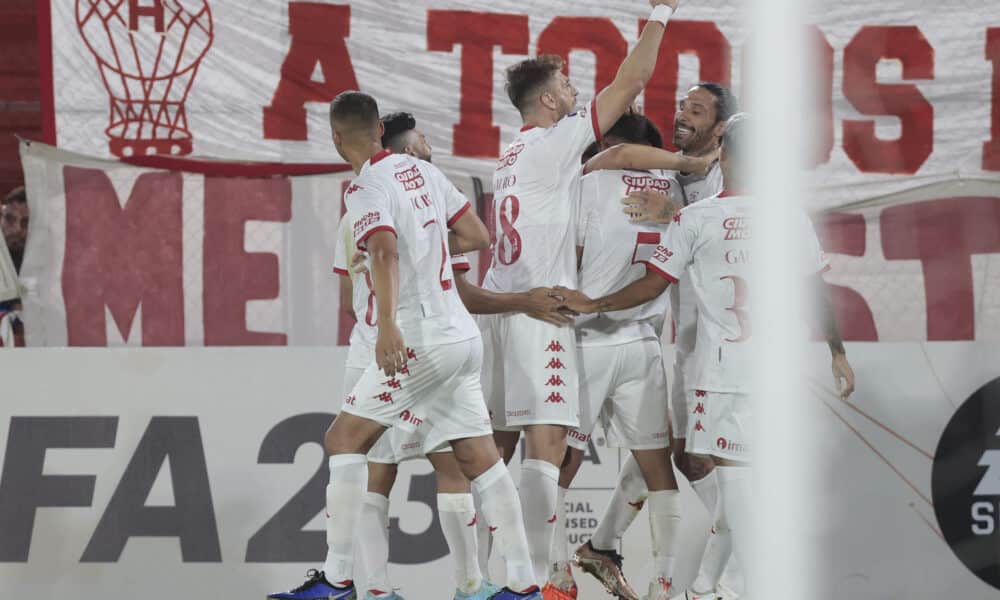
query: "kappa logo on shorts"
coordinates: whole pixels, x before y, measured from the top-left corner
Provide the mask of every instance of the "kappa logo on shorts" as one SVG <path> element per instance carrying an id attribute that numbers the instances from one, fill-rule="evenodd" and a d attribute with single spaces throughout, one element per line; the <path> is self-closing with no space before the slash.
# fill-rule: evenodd
<path id="1" fill-rule="evenodd" d="M 406 350 L 408 360 L 417 360 L 417 356 L 415 351 L 411 348 L 408 347 Z"/>
<path id="2" fill-rule="evenodd" d="M 698 397 L 706 397 L 708 393 L 704 390 L 695 390 L 695 396 Z"/>
<path id="3" fill-rule="evenodd" d="M 559 392 L 552 392 L 545 400 L 546 403 L 565 403 L 565 400 Z"/>
<path id="4" fill-rule="evenodd" d="M 558 375 L 552 375 L 546 383 L 545 386 L 565 386 L 564 380 Z"/>
<path id="5" fill-rule="evenodd" d="M 423 420 L 412 413 L 408 410 L 404 410 L 400 415 L 400 419 L 405 422 L 416 426 L 420 426 L 423 422 Z"/>
<path id="6" fill-rule="evenodd" d="M 558 518 L 557 516 L 558 515 L 554 513 L 551 518 L 547 519 L 547 521 L 546 522 L 551 524 L 556 522 Z"/>
<path id="7" fill-rule="evenodd" d="M 693 412 L 695 414 L 705 414 L 704 404 L 702 402 L 698 402 Z"/>
<path id="8" fill-rule="evenodd" d="M 383 392 L 373 397 L 385 403 L 392 403 L 393 401 L 391 393 L 387 392 Z"/>
<path id="9" fill-rule="evenodd" d="M 705 429 L 702 425 L 700 420 L 698 420 L 695 425 L 694 430 L 703 432 L 706 430 Z"/>
<path id="10" fill-rule="evenodd" d="M 565 352 L 564 348 L 558 340 L 552 340 L 546 349 L 546 351 L 553 352 Z"/>
<path id="11" fill-rule="evenodd" d="M 546 368 L 551 369 L 565 369 L 565 366 L 559 358 L 552 358 L 547 365 Z"/>
<path id="12" fill-rule="evenodd" d="M 407 365 L 406 367 L 405 364 L 398 372 L 399 374 L 406 375 L 410 375 L 410 372 Z"/>
<path id="13" fill-rule="evenodd" d="M 401 384 L 394 376 L 383 383 L 384 386 L 394 389 L 401 389 Z"/>
<path id="14" fill-rule="evenodd" d="M 345 400 L 345 404 L 347 405 L 354 406 L 356 402 L 356 396 L 352 394 L 353 395 L 348 395 Z"/>

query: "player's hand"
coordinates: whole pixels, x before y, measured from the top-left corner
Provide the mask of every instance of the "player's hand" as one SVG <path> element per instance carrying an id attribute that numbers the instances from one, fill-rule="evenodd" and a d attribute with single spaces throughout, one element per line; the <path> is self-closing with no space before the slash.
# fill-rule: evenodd
<path id="1" fill-rule="evenodd" d="M 562 306 L 561 297 L 551 288 L 538 287 L 523 293 L 525 300 L 525 305 L 522 312 L 532 318 L 558 326 L 573 324 L 573 313 L 565 313 L 560 310 Z"/>
<path id="2" fill-rule="evenodd" d="M 375 350 L 377 366 L 388 376 L 393 376 L 407 365 L 407 351 L 401 332 L 394 322 L 385 323 L 379 322 L 377 329 L 377 337 Z"/>
<path id="3" fill-rule="evenodd" d="M 833 355 L 832 364 L 832 370 L 837 389 L 842 399 L 846 400 L 855 389 L 855 376 L 852 368 L 847 359 L 846 354 L 837 353 Z"/>
<path id="4" fill-rule="evenodd" d="M 581 292 L 577 290 L 566 288 L 562 286 L 557 286 L 552 290 L 557 294 L 560 299 L 560 303 L 563 308 L 582 314 L 588 314 L 597 312 L 596 303 L 590 298 Z"/>
<path id="5" fill-rule="evenodd" d="M 678 8 L 679 4 L 679 0 L 650 0 L 650 6 L 654 7 L 658 5 L 665 5 L 670 7 L 676 12 Z"/>
<path id="6" fill-rule="evenodd" d="M 630 222 L 637 223 L 669 224 L 681 207 L 667 195 L 659 191 L 647 190 L 640 190 L 632 193 L 621 201 L 625 205 L 622 211 L 629 216 Z"/>
<path id="7" fill-rule="evenodd" d="M 354 273 L 360 274 L 365 272 L 368 270 L 366 263 L 368 256 L 366 252 L 359 250 L 354 255 L 351 261 L 350 270 Z"/>

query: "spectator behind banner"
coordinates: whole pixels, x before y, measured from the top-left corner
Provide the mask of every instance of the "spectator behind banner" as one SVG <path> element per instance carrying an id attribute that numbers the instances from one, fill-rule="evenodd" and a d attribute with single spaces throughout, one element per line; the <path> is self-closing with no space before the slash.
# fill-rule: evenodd
<path id="1" fill-rule="evenodd" d="M 29 214 L 25 190 L 23 186 L 11 190 L 0 204 L 0 231 L 3 235 L 5 245 L 16 273 L 20 271 L 26 245 Z M 0 302 L 0 347 L 13 347 L 24 346 L 24 327 L 20 318 L 21 300 L 16 298 Z"/>

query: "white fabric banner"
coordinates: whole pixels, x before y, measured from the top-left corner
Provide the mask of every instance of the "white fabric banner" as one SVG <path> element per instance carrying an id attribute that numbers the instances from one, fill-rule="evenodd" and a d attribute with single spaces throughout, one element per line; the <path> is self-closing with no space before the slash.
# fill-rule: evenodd
<path id="1" fill-rule="evenodd" d="M 5 385 L 0 417 L 4 432 L 0 446 L 0 581 L 7 597 L 168 600 L 187 595 L 203 598 L 254 598 L 299 584 L 307 568 L 317 567 L 325 554 L 322 514 L 327 473 L 320 441 L 338 402 L 345 348 L 30 349 L 7 353 L 0 362 Z M 816 368 L 816 419 L 804 425 L 815 447 L 794 449 L 818 456 L 813 496 L 824 519 L 801 524 L 803 534 L 815 542 L 822 598 L 934 600 L 951 597 L 985 599 L 997 594 L 956 561 L 935 518 L 931 481 L 937 441 L 957 406 L 1000 375 L 997 343 L 854 344 L 847 346 L 860 384 L 849 405 L 835 399 L 828 370 L 829 352 L 818 343 L 808 357 Z M 433 477 L 425 460 L 404 464 L 391 498 L 391 577 L 407 600 L 450 598 L 454 576 L 436 518 Z M 607 503 L 620 465 L 618 451 L 607 448 L 597 433 L 568 500 L 569 533 L 574 546 L 587 541 Z M 691 580 L 708 528 L 708 514 L 682 481 L 683 518 L 675 584 L 681 589 Z M 624 539 L 625 572 L 637 588 L 644 588 L 649 576 L 649 528 L 642 513 Z M 606 597 L 593 579 L 577 571 L 581 599 Z M 977 470 L 978 453 L 961 463 L 943 461 L 940 468 Z M 970 499 L 954 513 L 968 521 Z M 502 563 L 494 557 L 492 576 L 502 577 Z"/>
<path id="2" fill-rule="evenodd" d="M 43 99 L 48 142 L 91 156 L 184 155 L 243 160 L 321 163 L 338 162 L 327 122 L 327 102 L 342 90 L 359 88 L 376 96 L 383 111 L 411 110 L 427 134 L 440 165 L 450 174 L 479 177 L 489 185 L 494 159 L 521 124 L 503 89 L 503 69 L 526 56 L 552 52 L 568 58 L 570 76 L 584 101 L 610 81 L 648 14 L 647 2 L 635 0 L 553 0 L 542 3 L 507 0 L 338 1 L 138 0 L 78 0 L 51 3 L 51 65 L 43 61 L 43 90 L 51 83 L 52 95 Z M 1000 19 L 979 0 L 888 0 L 881 2 L 816 3 L 816 115 L 806 126 L 815 132 L 816 193 L 810 200 L 812 208 L 836 207 L 930 183 L 960 179 L 998 179 L 1000 168 Z M 742 91 L 747 37 L 739 3 L 687 0 L 670 23 L 653 80 L 640 100 L 646 113 L 664 130 L 671 131 L 678 96 L 698 80 L 717 80 Z M 789 81 L 789 93 L 804 93 L 810 82 Z"/>

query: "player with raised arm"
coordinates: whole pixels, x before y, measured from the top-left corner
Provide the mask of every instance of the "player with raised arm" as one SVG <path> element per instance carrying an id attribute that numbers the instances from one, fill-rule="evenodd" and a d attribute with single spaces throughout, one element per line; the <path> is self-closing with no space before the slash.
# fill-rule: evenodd
<path id="1" fill-rule="evenodd" d="M 502 153 L 493 177 L 494 213 L 497 230 L 493 261 L 483 286 L 492 291 L 513 292 L 556 284 L 576 287 L 575 221 L 581 153 L 624 113 L 651 77 L 665 27 L 677 4 L 677 0 L 652 0 L 653 11 L 634 49 L 624 60 L 613 82 L 582 109 L 576 111 L 577 92 L 562 70 L 562 60 L 554 55 L 527 59 L 506 69 L 506 91 L 524 121 L 520 132 Z M 578 373 L 574 331 L 570 326 L 556 327 L 517 314 L 479 319 L 484 339 L 484 386 L 494 420 L 497 444 L 509 461 L 522 429 L 526 438 L 526 458 L 522 464 L 520 492 L 536 578 L 543 582 L 548 576 L 557 499 L 559 468 L 565 455 L 567 429 L 578 425 Z M 553 375 L 561 377 L 562 385 L 549 384 Z M 678 156 L 677 169 L 688 165 L 685 158 Z"/>
<path id="2" fill-rule="evenodd" d="M 746 565 L 749 489 L 749 455 L 752 444 L 753 412 L 749 392 L 750 366 L 752 362 L 752 312 L 748 291 L 753 284 L 750 264 L 753 229 L 753 200 L 744 194 L 748 178 L 743 165 L 747 159 L 747 116 L 740 114 L 728 119 L 723 136 L 720 164 L 724 174 L 724 192 L 682 209 L 669 227 L 664 241 L 652 253 L 644 277 L 615 292 L 594 300 L 577 291 L 561 290 L 568 306 L 584 314 L 627 309 L 642 304 L 662 294 L 666 287 L 682 278 L 690 278 L 697 304 L 697 339 L 685 381 L 687 394 L 697 406 L 688 430 L 688 451 L 711 457 L 717 468 L 720 502 L 730 527 L 735 554 L 740 565 Z M 808 218 L 803 214 L 794 235 L 802 250 L 802 275 L 811 278 L 813 285 L 826 287 L 819 275 L 829 267 Z M 829 338 L 840 339 L 830 303 L 824 303 L 824 327 Z M 841 345 L 830 344 L 835 366 L 839 362 L 850 371 Z"/>
<path id="3" fill-rule="evenodd" d="M 326 504 L 328 554 L 322 570 L 289 593 L 272 594 L 270 598 L 353 600 L 357 595 L 353 580 L 353 562 L 357 516 L 365 489 L 366 454 L 390 425 L 410 432 L 425 423 L 444 441 L 450 443 L 461 469 L 481 498 L 483 516 L 491 526 L 498 551 L 506 561 L 507 586 L 492 597 L 497 600 L 538 599 L 542 597 L 534 577 L 516 488 L 492 441 L 490 421 L 481 390 L 482 347 L 479 332 L 456 291 L 449 255 L 477 250 L 489 245 L 485 227 L 456 188 L 430 163 L 383 149 L 380 140 L 383 130 L 374 98 L 354 91 L 339 94 L 330 107 L 334 142 L 341 156 L 352 165 L 357 175 L 344 195 L 356 248 L 367 252 L 376 331 L 374 360 L 365 370 L 325 437 L 330 473 Z"/>
<path id="4" fill-rule="evenodd" d="M 654 572 L 646 598 L 668 600 L 673 580 L 674 548 L 681 516 L 678 491 L 671 463 L 666 378 L 661 355 L 660 338 L 667 299 L 666 294 L 635 309 L 576 320 L 581 379 L 580 386 L 581 408 L 580 427 L 569 430 L 567 458 L 560 473 L 560 506 L 581 464 L 594 427 L 601 422 L 609 444 L 629 448 L 647 488 Z M 635 190 L 652 189 L 679 195 L 678 183 L 658 172 L 634 170 L 599 170 L 582 177 L 577 242 L 580 253 L 579 285 L 582 292 L 590 296 L 603 296 L 645 275 L 644 263 L 659 243 L 667 226 L 631 224 L 616 201 Z M 624 578 L 614 543 L 605 545 L 586 543 L 577 551 L 576 563 L 599 578 L 612 595 L 631 600 L 639 597 Z M 646 117 L 629 111 L 603 136 L 602 149 L 622 142 L 662 146 L 661 134 Z M 575 598 L 575 587 L 569 566 L 564 513 L 561 509 L 553 545 L 554 571 L 549 580 L 563 598 Z"/>
<path id="5" fill-rule="evenodd" d="M 686 448 L 686 434 L 689 415 L 698 405 L 688 406 L 684 381 L 685 365 L 694 348 L 696 333 L 696 305 L 690 281 L 683 277 L 678 284 L 669 288 L 671 315 L 673 321 L 675 357 L 671 382 L 672 453 L 677 467 L 687 479 L 712 518 L 712 527 L 699 564 L 698 574 L 687 592 L 692 600 L 715 598 L 724 591 L 720 579 L 731 555 L 731 542 L 726 521 L 718 506 L 718 488 L 711 458 L 690 454 Z M 738 101 L 727 87 L 713 82 L 701 82 L 689 89 L 675 114 L 673 143 L 684 155 L 714 159 L 707 172 L 668 172 L 680 183 L 679 196 L 684 206 L 720 193 L 723 188 L 722 170 L 717 161 L 719 143 L 726 121 L 738 111 Z M 636 464 L 630 458 L 622 467 L 616 489 L 605 514 L 590 543 L 612 548 L 620 539 L 635 516 L 647 491 Z M 586 171 L 605 169 L 661 169 L 673 158 L 667 151 L 645 145 L 625 144 L 608 149 L 587 162 Z M 627 211 L 636 222 L 669 224 L 675 210 L 675 199 L 652 189 L 631 191 L 627 199 Z"/>

